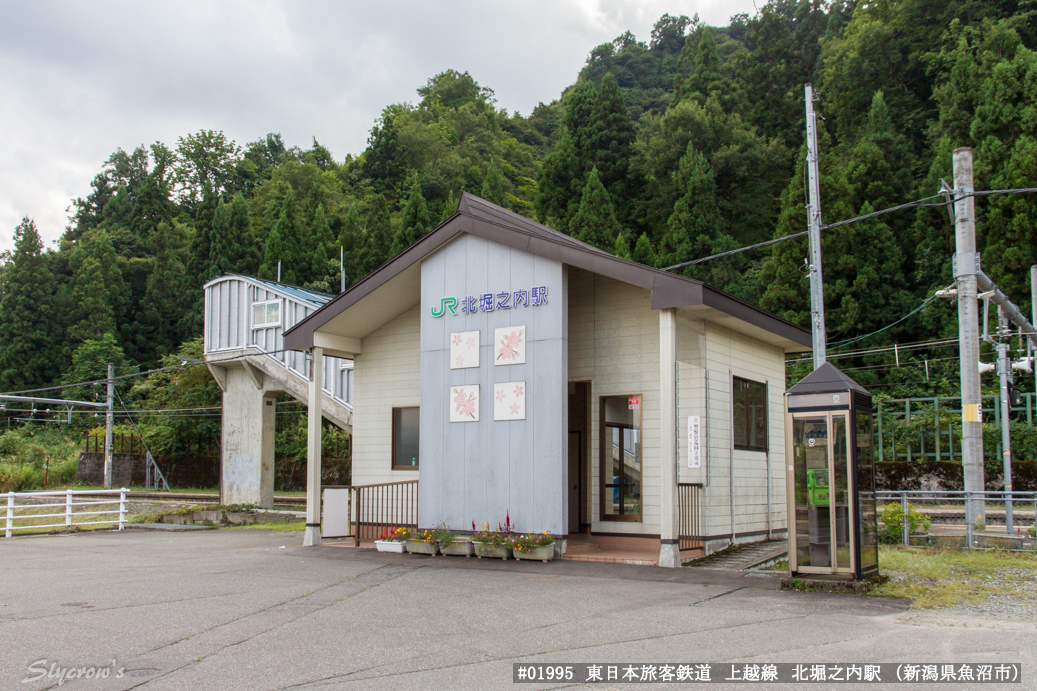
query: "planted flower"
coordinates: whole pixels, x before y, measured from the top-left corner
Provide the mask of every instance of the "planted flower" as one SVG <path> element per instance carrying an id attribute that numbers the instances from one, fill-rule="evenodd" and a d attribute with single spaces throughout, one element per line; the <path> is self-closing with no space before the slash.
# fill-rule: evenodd
<path id="1" fill-rule="evenodd" d="M 550 546 L 554 544 L 554 537 L 546 531 L 537 535 L 533 533 L 511 537 L 510 544 L 513 549 L 528 554 L 540 547 Z"/>
<path id="2" fill-rule="evenodd" d="M 412 537 L 412 531 L 406 527 L 389 527 L 383 531 L 379 539 L 384 541 L 399 542 L 405 542 Z"/>
<path id="3" fill-rule="evenodd" d="M 480 558 L 485 557 L 506 559 L 511 553 L 510 541 L 514 536 L 514 531 L 510 521 L 510 515 L 508 515 L 504 524 L 498 523 L 497 530 L 490 530 L 488 523 L 483 522 L 480 530 L 476 530 L 476 526 L 473 520 L 472 527 L 473 531 L 472 540 L 476 555 Z"/>

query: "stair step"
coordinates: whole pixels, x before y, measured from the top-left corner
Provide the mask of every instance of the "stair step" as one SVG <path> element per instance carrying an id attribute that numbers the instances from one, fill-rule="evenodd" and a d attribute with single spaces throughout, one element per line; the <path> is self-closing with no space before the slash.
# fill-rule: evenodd
<path id="1" fill-rule="evenodd" d="M 643 565 L 658 565 L 658 557 L 652 557 L 649 553 L 624 550 L 600 550 L 596 552 L 584 553 L 574 553 L 568 552 L 562 556 L 563 560 L 610 563 L 617 563 Z"/>
<path id="2" fill-rule="evenodd" d="M 579 553 L 596 552 L 600 550 L 599 545 L 592 543 L 579 543 L 575 544 L 569 543 L 567 546 L 567 553 Z"/>

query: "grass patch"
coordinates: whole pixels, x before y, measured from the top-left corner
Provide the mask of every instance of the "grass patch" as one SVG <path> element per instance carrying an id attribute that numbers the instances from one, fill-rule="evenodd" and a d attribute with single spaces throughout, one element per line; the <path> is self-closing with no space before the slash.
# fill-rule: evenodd
<path id="1" fill-rule="evenodd" d="M 763 570 L 761 571 L 786 572 L 789 570 L 789 564 L 787 560 L 782 560 L 760 570 Z"/>
<path id="2" fill-rule="evenodd" d="M 248 525 L 233 526 L 224 529 L 255 529 L 268 530 L 276 532 L 302 532 L 305 528 L 305 522 L 294 522 L 292 523 L 259 523 Z"/>
<path id="3" fill-rule="evenodd" d="M 1037 576 L 1037 555 L 993 550 L 956 550 L 937 547 L 923 548 L 910 548 L 899 546 L 881 546 L 879 560 L 881 574 L 889 576 L 889 581 L 871 591 L 869 595 L 910 598 L 914 600 L 912 608 L 940 608 L 983 603 L 995 595 L 1030 603 L 1037 601 L 1033 586 Z"/>

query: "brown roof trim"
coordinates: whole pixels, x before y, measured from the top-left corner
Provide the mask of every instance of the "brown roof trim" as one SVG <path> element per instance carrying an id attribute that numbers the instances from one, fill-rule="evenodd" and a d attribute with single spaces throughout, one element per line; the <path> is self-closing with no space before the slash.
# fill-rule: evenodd
<path id="1" fill-rule="evenodd" d="M 461 233 L 468 233 L 520 250 L 650 290 L 652 309 L 704 305 L 804 346 L 812 345 L 810 332 L 699 281 L 625 260 L 465 192 L 461 197 L 457 212 L 449 219 L 374 271 L 366 278 L 336 297 L 285 332 L 284 348 L 295 350 L 307 350 L 312 347 L 314 332 L 333 318 L 379 288 L 407 268 L 422 260 Z"/>

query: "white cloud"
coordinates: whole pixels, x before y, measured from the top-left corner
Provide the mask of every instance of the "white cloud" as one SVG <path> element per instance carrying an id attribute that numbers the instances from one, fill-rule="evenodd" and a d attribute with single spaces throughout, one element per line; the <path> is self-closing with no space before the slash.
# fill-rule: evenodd
<path id="1" fill-rule="evenodd" d="M 538 102 L 549 102 L 574 80 L 590 49 L 628 30 L 647 42 L 652 25 L 663 13 L 692 15 L 697 11 L 708 24 L 725 24 L 732 13 L 754 11 L 752 0 L 729 2 L 603 0 L 537 1 L 520 4 L 475 2 L 435 3 L 424 2 L 360 3 L 227 0 L 219 3 L 182 0 L 176 3 L 144 3 L 133 1 L 10 3 L 0 6 L 0 236 L 0 249 L 10 248 L 13 229 L 24 215 L 34 218 L 48 244 L 63 233 L 70 199 L 90 193 L 90 182 L 113 151 L 161 140 L 172 147 L 177 137 L 203 128 L 223 130 L 240 144 L 279 131 L 290 145 L 308 146 L 313 135 L 339 158 L 363 150 L 369 129 L 385 104 L 416 100 L 415 88 L 447 68 L 470 71 L 479 82 L 494 89 L 500 106 L 528 114 Z"/>

